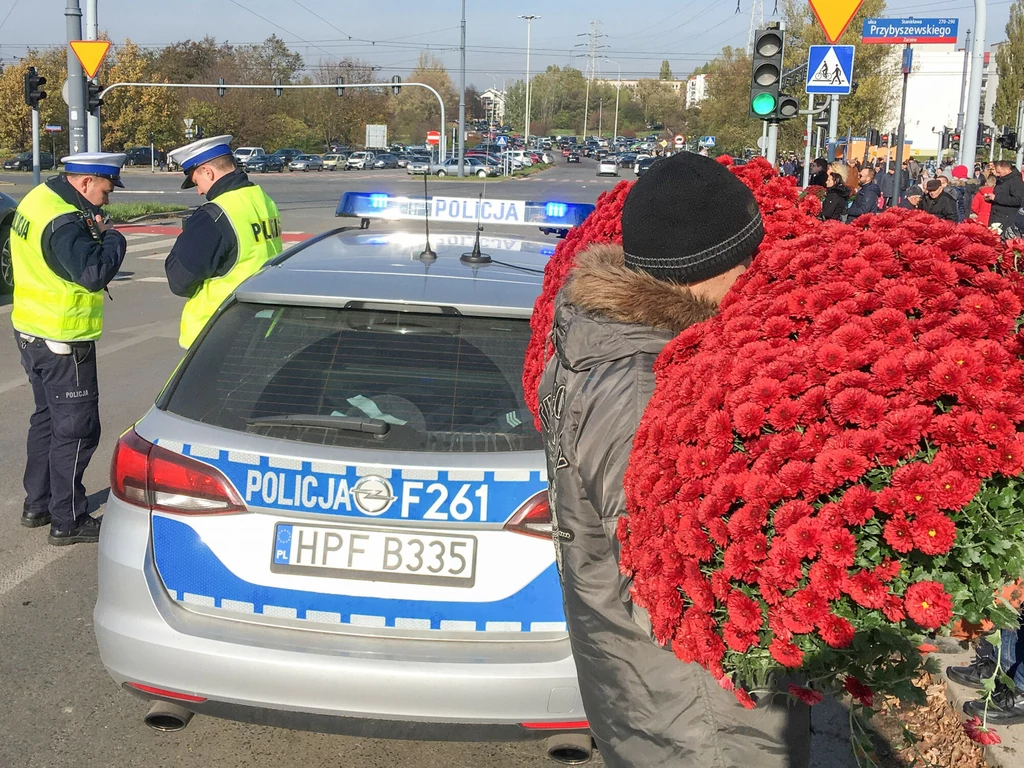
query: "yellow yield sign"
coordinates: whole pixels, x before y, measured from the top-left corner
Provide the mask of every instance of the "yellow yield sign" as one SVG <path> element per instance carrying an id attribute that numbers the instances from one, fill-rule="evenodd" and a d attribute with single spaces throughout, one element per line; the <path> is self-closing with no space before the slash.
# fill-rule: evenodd
<path id="1" fill-rule="evenodd" d="M 70 45 L 88 78 L 94 78 L 111 46 L 111 42 L 106 40 L 77 40 L 70 41 Z"/>
<path id="2" fill-rule="evenodd" d="M 829 42 L 834 43 L 838 41 L 862 4 L 864 0 L 808 0 Z"/>

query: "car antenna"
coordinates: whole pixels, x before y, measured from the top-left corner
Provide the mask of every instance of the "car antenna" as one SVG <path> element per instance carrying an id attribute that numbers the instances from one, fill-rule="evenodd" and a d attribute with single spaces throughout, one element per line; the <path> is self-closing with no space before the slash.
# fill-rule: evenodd
<path id="1" fill-rule="evenodd" d="M 425 224 L 426 241 L 424 250 L 420 252 L 419 259 L 425 263 L 432 262 L 437 259 L 437 254 L 432 249 L 430 243 L 429 227 L 430 209 L 430 200 L 428 196 L 427 181 L 427 177 L 429 174 L 429 169 L 424 175 L 424 202 Z"/>
<path id="2" fill-rule="evenodd" d="M 480 219 L 482 210 L 482 205 L 483 191 L 478 195 L 478 205 L 477 210 L 478 214 L 475 240 L 473 248 L 471 252 L 463 254 L 460 259 L 463 263 L 474 265 L 486 264 L 491 263 L 492 259 L 489 255 L 481 253 L 480 244 L 480 235 L 482 228 Z"/>

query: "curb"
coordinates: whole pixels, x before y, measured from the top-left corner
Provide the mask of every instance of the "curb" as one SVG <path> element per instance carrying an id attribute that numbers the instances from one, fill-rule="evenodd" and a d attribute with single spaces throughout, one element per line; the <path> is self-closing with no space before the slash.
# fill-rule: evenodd
<path id="1" fill-rule="evenodd" d="M 999 727 L 995 728 L 1003 742 L 998 745 L 987 745 L 982 747 L 984 757 L 991 768 L 1020 768 L 1024 763 L 1024 726 Z M 958 666 L 970 663 L 974 655 L 973 649 L 958 651 L 954 653 L 946 652 L 946 648 L 952 649 L 947 643 L 942 652 L 932 654 L 941 666 L 940 678 L 946 683 L 947 698 L 961 719 L 967 719 L 962 709 L 965 703 L 976 698 L 976 692 L 970 689 L 951 682 L 945 673 L 946 666 Z"/>
<path id="2" fill-rule="evenodd" d="M 120 232 L 127 233 L 161 235 L 169 237 L 180 235 L 182 231 L 181 226 L 138 224 L 120 224 L 115 227 Z M 295 232 L 284 232 L 281 240 L 286 243 L 302 242 L 315 236 L 315 233 Z"/>

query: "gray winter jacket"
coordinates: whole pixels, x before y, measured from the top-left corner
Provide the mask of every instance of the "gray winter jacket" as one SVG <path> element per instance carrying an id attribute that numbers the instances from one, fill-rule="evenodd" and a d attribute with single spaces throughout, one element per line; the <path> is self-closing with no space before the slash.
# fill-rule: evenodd
<path id="1" fill-rule="evenodd" d="M 599 245 L 580 254 L 570 280 L 558 296 L 551 340 L 555 348 L 539 387 L 558 566 L 562 581 L 564 605 L 584 706 L 598 747 L 608 768 L 801 768 L 809 763 L 809 714 L 805 705 L 793 706 L 779 700 L 747 711 L 701 667 L 683 662 L 653 641 L 646 612 L 631 602 L 629 580 L 619 572 L 616 526 L 626 507 L 623 479 L 636 429 L 655 386 L 652 365 L 666 343 L 686 327 L 711 317 L 717 308 L 681 288 L 626 269 L 619 246 Z"/>

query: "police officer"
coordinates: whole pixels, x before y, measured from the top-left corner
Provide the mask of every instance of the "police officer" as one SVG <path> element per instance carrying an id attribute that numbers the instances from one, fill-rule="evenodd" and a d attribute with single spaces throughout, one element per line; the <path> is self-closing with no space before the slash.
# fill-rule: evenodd
<path id="1" fill-rule="evenodd" d="M 276 204 L 237 167 L 229 146 L 232 136 L 225 135 L 200 140 L 171 151 L 167 156 L 182 168 L 186 177 L 182 189 L 194 188 L 208 200 L 189 218 L 165 262 L 165 270 L 171 292 L 188 299 L 181 318 L 179 344 L 186 349 L 194 342 L 209 319 L 242 281 L 254 273 L 282 250 L 280 217 Z"/>
<path id="2" fill-rule="evenodd" d="M 124 187 L 119 178 L 125 154 L 81 153 L 63 158 L 64 172 L 31 190 L 21 201 L 12 224 L 10 243 L 15 280 L 12 321 L 23 364 L 33 390 L 35 410 L 30 419 L 24 483 L 26 494 L 21 523 L 29 528 L 50 524 L 49 543 L 58 546 L 99 540 L 100 521 L 89 516 L 82 478 L 100 438 L 95 340 L 101 336 L 103 321 L 103 291 L 118 272 L 126 253 L 126 239 L 106 222 L 101 211 L 114 187 Z"/>

